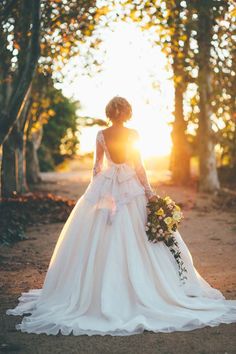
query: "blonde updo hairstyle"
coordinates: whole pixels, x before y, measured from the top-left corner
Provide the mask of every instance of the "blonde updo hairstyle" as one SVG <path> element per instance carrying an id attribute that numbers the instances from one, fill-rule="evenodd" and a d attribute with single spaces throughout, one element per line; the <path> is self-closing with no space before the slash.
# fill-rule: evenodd
<path id="1" fill-rule="evenodd" d="M 127 121 L 131 118 L 132 114 L 132 108 L 129 102 L 124 98 L 119 96 L 115 96 L 115 97 L 111 99 L 107 105 L 105 110 L 107 118 L 112 122 L 118 121 L 119 122 L 125 122 Z"/>

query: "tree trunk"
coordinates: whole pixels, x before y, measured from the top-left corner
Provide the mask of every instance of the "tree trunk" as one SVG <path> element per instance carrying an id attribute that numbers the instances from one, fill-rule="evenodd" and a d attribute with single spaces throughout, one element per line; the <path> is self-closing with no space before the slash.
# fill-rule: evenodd
<path id="1" fill-rule="evenodd" d="M 15 194 L 17 190 L 16 179 L 16 169 L 15 148 L 15 143 L 14 145 L 15 135 L 13 130 L 3 145 L 2 154 L 1 176 L 1 195 L 3 198 L 7 198 L 11 197 Z"/>
<path id="2" fill-rule="evenodd" d="M 197 60 L 198 60 L 199 72 L 198 76 L 199 102 L 200 111 L 199 116 L 199 126 L 198 131 L 200 170 L 199 190 L 212 193 L 218 190 L 220 186 L 217 171 L 215 149 L 211 124 L 211 80 L 210 59 L 211 37 L 212 26 L 211 11 L 208 7 L 204 7 L 202 3 L 198 11 L 198 36 L 197 36 L 199 52 Z"/>
<path id="3" fill-rule="evenodd" d="M 19 120 L 18 120 L 10 134 L 8 139 L 3 145 L 3 162 L 1 167 L 2 175 L 1 181 L 2 197 L 9 197 L 15 194 L 16 192 L 20 194 L 24 193 L 29 190 L 26 181 L 26 172 L 25 149 L 25 125 L 31 104 L 31 100 L 29 100 L 26 105 Z"/>
<path id="4" fill-rule="evenodd" d="M 20 117 L 16 124 L 17 128 L 16 151 L 16 170 L 17 188 L 17 192 L 20 194 L 27 192 L 29 189 L 27 184 L 26 173 L 26 128 L 25 130 L 27 120 L 29 117 L 30 110 L 32 103 L 32 98 L 28 99 L 28 100 Z"/>
<path id="5" fill-rule="evenodd" d="M 40 182 L 41 180 L 40 172 L 39 163 L 37 152 L 38 149 L 40 145 L 42 137 L 42 129 L 40 129 L 40 130 L 31 134 L 31 138 L 27 142 L 27 164 L 26 162 L 27 170 L 27 179 L 28 183 L 36 184 Z"/>
<path id="6" fill-rule="evenodd" d="M 190 150 L 185 131 L 186 129 L 186 123 L 184 119 L 183 104 L 183 90 L 181 86 L 175 84 L 175 120 L 173 124 L 173 128 L 172 135 L 173 146 L 171 156 L 171 164 L 172 178 L 173 182 L 180 184 L 187 184 L 190 180 Z"/>
<path id="7" fill-rule="evenodd" d="M 24 193 L 28 191 L 28 188 L 26 178 L 26 166 L 25 153 L 26 147 L 24 135 L 24 131 L 19 130 L 18 133 L 18 137 L 17 135 L 18 142 L 17 147 L 15 151 L 16 157 L 16 172 L 17 188 L 17 192 L 20 194 Z"/>
<path id="8" fill-rule="evenodd" d="M 37 64 L 40 52 L 40 6 L 41 0 L 34 0 L 31 5 L 32 5 L 31 12 L 32 10 L 32 32 L 28 48 L 26 48 L 25 59 L 23 67 L 19 69 L 19 76 L 17 80 L 17 84 L 12 91 L 11 97 L 7 108 L 2 107 L 0 113 L 0 145 L 4 143 L 14 126 L 14 125 L 20 116 L 26 102 L 29 90 Z"/>
<path id="9" fill-rule="evenodd" d="M 41 181 L 40 173 L 39 164 L 37 153 L 37 150 L 36 150 L 32 141 L 28 141 L 27 144 L 27 179 L 28 183 L 35 184 L 36 184 Z"/>

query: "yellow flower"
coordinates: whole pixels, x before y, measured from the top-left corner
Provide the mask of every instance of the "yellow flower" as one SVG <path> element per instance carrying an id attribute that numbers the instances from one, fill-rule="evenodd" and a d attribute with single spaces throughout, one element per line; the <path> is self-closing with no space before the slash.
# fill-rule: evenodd
<path id="1" fill-rule="evenodd" d="M 180 211 L 182 209 L 177 205 L 175 205 L 175 209 L 176 211 Z"/>
<path id="2" fill-rule="evenodd" d="M 168 196 L 163 199 L 167 202 L 165 203 L 169 204 L 172 203 L 172 199 Z"/>
<path id="3" fill-rule="evenodd" d="M 174 220 L 170 217 L 166 217 L 164 220 L 164 222 L 167 224 L 165 225 L 170 225 L 173 221 Z"/>
<path id="4" fill-rule="evenodd" d="M 176 224 L 176 222 L 172 221 L 168 226 L 168 231 L 170 231 L 170 233 L 173 229 L 173 228 Z"/>
<path id="5" fill-rule="evenodd" d="M 164 211 L 161 207 L 159 210 L 155 212 L 156 215 L 161 216 L 164 214 Z"/>

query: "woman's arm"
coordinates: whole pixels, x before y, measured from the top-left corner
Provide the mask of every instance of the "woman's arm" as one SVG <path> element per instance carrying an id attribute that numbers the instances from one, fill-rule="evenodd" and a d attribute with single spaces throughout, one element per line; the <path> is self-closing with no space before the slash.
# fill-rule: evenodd
<path id="1" fill-rule="evenodd" d="M 102 170 L 104 154 L 104 150 L 101 139 L 100 132 L 97 133 L 96 141 L 96 145 L 94 155 L 93 173 L 93 177 L 94 177 Z"/>
<path id="2" fill-rule="evenodd" d="M 136 149 L 134 149 L 134 165 L 137 176 L 144 188 L 146 197 L 150 200 L 153 201 L 156 199 L 156 195 L 153 191 L 148 180 L 146 172 L 142 159 L 140 152 Z M 136 130 L 135 132 L 134 130 L 134 139 L 137 143 L 137 140 L 139 140 L 139 135 Z"/>

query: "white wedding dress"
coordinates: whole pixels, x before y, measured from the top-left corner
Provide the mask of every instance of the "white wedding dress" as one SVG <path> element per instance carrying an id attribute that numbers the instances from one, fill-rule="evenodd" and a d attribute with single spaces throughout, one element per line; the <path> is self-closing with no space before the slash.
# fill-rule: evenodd
<path id="1" fill-rule="evenodd" d="M 194 267 L 190 252 L 178 232 L 175 233 L 187 271 L 187 280 L 185 284 L 180 282 L 177 264 L 169 249 L 161 242 L 154 244 L 148 241 L 145 231 L 147 197 L 153 193 L 147 179 L 141 158 L 132 166 L 127 152 L 127 162 L 118 164 L 112 161 L 105 142 L 102 129 L 97 135 L 96 158 L 94 168 L 94 176 L 83 196 L 79 199 L 63 228 L 53 253 L 42 289 L 33 289 L 21 295 L 17 308 L 7 310 L 7 314 L 17 315 L 28 314 L 16 328 L 22 332 L 35 333 L 43 333 L 55 335 L 60 331 L 64 335 L 75 334 L 124 336 L 140 333 L 146 330 L 157 332 L 187 331 L 206 326 L 216 326 L 222 323 L 236 322 L 236 300 L 226 300 L 220 291 L 211 287 L 200 275 Z M 102 167 L 104 151 L 107 162 L 107 168 Z"/>

